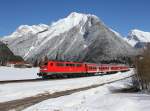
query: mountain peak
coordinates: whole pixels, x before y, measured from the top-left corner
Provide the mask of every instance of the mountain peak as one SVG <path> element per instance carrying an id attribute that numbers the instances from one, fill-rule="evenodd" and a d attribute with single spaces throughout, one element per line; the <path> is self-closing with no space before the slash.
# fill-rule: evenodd
<path id="1" fill-rule="evenodd" d="M 17 31 L 19 32 L 26 33 L 31 32 L 36 33 L 45 29 L 49 28 L 49 26 L 44 24 L 39 24 L 37 25 L 31 25 L 33 26 L 26 25 L 22 25 L 18 27 Z"/>
<path id="2" fill-rule="evenodd" d="M 68 16 L 68 17 L 72 17 L 85 16 L 94 16 L 96 15 L 82 13 L 75 12 L 71 12 Z"/>
<path id="3" fill-rule="evenodd" d="M 134 29 L 130 31 L 127 38 L 128 43 L 132 45 L 132 46 L 136 46 L 134 45 L 141 43 L 145 43 L 150 42 L 150 32 L 145 32 L 138 29 Z"/>
<path id="4" fill-rule="evenodd" d="M 85 24 L 87 22 L 88 18 L 89 17 L 93 17 L 98 20 L 100 19 L 97 16 L 89 14 L 77 13 L 78 12 L 74 12 L 70 13 L 66 18 L 63 18 L 53 23 L 51 23 L 53 24 L 49 26 L 45 24 L 31 25 L 32 26 L 28 25 L 21 25 L 17 28 L 15 32 L 14 32 L 10 35 L 8 36 L 11 37 L 20 37 L 29 33 L 34 34 L 38 33 L 39 32 L 43 31 L 47 29 L 50 29 L 53 33 L 54 31 L 54 35 L 57 35 L 71 29 L 72 28 L 80 24 Z M 5 37 L 7 37 L 6 35 Z"/>
<path id="5" fill-rule="evenodd" d="M 61 19 L 56 22 L 53 23 L 52 26 L 65 24 L 66 25 L 74 26 L 78 24 L 80 23 L 78 22 L 84 21 L 82 22 L 86 22 L 86 21 L 88 17 L 86 14 L 79 13 L 75 12 L 70 13 L 66 18 Z"/>
<path id="6" fill-rule="evenodd" d="M 83 16 L 83 18 L 86 17 L 92 17 L 99 20 L 99 17 L 95 16 L 97 15 L 89 14 L 81 13 L 75 12 L 73 12 L 69 14 L 68 17 L 69 18 L 78 18 L 78 17 L 82 18 Z"/>
<path id="7" fill-rule="evenodd" d="M 72 17 L 71 18 L 73 17 L 82 16 L 84 15 L 85 17 L 86 14 L 79 13 L 75 12 L 71 12 L 73 13 L 70 13 L 68 17 Z"/>
<path id="8" fill-rule="evenodd" d="M 130 35 L 137 35 L 145 33 L 148 33 L 138 29 L 134 29 L 130 31 L 129 34 Z"/>
<path id="9" fill-rule="evenodd" d="M 150 32 L 146 32 L 136 29 L 134 29 L 130 31 L 129 36 L 133 37 L 131 36 L 136 36 L 137 38 L 138 39 L 143 42 L 150 41 Z"/>

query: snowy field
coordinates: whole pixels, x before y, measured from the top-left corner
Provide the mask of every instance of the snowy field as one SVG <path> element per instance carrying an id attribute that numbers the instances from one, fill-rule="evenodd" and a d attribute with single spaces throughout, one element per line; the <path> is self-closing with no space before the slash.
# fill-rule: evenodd
<path id="1" fill-rule="evenodd" d="M 0 85 L 0 102 L 8 101 L 13 100 L 19 99 L 27 97 L 35 96 L 35 95 L 44 93 L 48 93 L 53 94 L 51 93 L 58 92 L 68 90 L 85 87 L 97 84 L 100 84 L 116 80 L 121 79 L 127 77 L 128 77 L 133 74 L 133 70 L 131 69 L 130 71 L 126 72 L 123 73 L 119 72 L 115 74 L 102 76 L 96 76 L 88 77 L 76 78 L 60 80 L 53 80 L 45 81 L 33 82 L 19 83 L 1 84 Z"/>
<path id="2" fill-rule="evenodd" d="M 66 96 L 64 96 L 52 99 L 46 100 L 30 107 L 24 110 L 25 111 L 149 111 L 150 109 L 150 96 L 145 94 L 131 93 L 113 93 L 110 91 L 117 89 L 126 88 L 130 82 L 132 80 L 128 79 L 125 79 L 127 80 L 122 80 L 122 81 L 104 85 L 97 88 L 95 88 L 85 91 L 83 91 Z"/>
<path id="3" fill-rule="evenodd" d="M 0 81 L 9 80 L 16 80 L 29 79 L 33 79 L 38 78 L 37 74 L 39 71 L 39 69 L 37 68 L 20 68 L 6 67 L 0 67 Z"/>

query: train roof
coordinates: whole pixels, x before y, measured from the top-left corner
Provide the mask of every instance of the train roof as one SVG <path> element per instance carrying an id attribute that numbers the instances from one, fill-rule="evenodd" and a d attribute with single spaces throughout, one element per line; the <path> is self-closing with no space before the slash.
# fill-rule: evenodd
<path id="1" fill-rule="evenodd" d="M 86 62 L 82 62 L 70 61 L 66 61 L 52 60 L 47 61 L 50 62 L 58 62 L 71 63 L 75 63 L 82 64 L 95 65 L 100 65 L 104 66 L 109 65 L 115 65 L 126 66 L 128 65 L 122 64 L 117 64 L 113 63 L 109 64 L 95 63 Z"/>

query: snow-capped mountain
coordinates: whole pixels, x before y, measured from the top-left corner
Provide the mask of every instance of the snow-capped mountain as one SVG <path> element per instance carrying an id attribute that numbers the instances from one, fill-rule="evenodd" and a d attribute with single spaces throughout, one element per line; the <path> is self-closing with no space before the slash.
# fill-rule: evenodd
<path id="1" fill-rule="evenodd" d="M 136 29 L 132 30 L 131 29 L 130 33 L 129 33 L 127 38 L 125 38 L 127 42 L 133 46 L 133 47 L 137 47 L 138 48 L 139 47 L 140 48 L 146 43 L 150 42 L 150 32 L 146 32 Z"/>
<path id="2" fill-rule="evenodd" d="M 20 26 L 15 32 L 10 35 L 3 38 L 2 39 L 3 42 L 7 43 L 9 47 L 15 54 L 19 54 L 21 56 L 26 60 L 31 61 L 35 61 L 36 59 L 40 59 L 44 57 L 44 56 L 48 56 L 49 59 L 55 59 L 56 57 L 63 60 L 85 60 L 93 62 L 98 62 L 104 60 L 108 60 L 114 59 L 117 57 L 123 57 L 127 56 L 132 55 L 133 50 L 131 46 L 122 39 L 119 34 L 106 26 L 97 16 L 89 14 L 83 14 L 74 12 L 65 18 L 61 19 L 56 22 L 51 24 L 50 26 L 46 25 L 43 24 L 30 26 L 26 25 Z"/>

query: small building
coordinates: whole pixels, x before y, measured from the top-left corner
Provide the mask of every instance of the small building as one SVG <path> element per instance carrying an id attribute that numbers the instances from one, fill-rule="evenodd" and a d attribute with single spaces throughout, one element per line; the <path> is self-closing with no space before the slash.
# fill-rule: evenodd
<path id="1" fill-rule="evenodd" d="M 27 63 L 23 61 L 11 61 L 7 62 L 6 66 L 10 67 L 23 68 L 29 68 L 33 67 L 32 64 Z"/>

